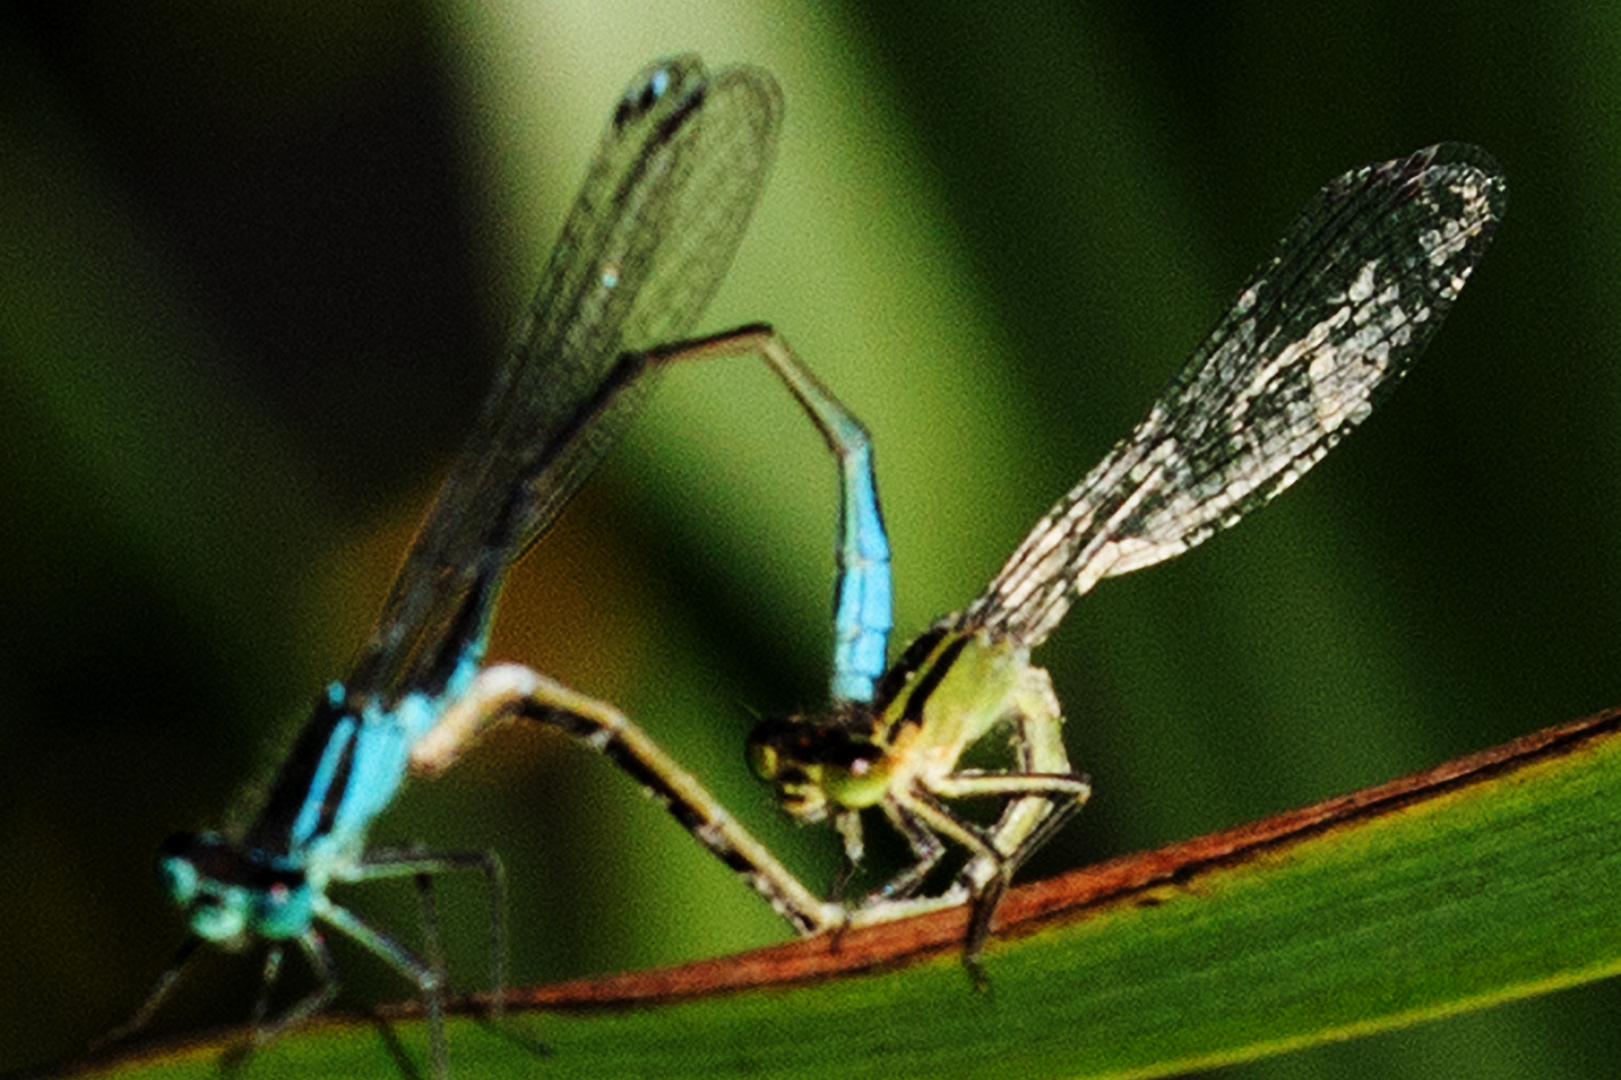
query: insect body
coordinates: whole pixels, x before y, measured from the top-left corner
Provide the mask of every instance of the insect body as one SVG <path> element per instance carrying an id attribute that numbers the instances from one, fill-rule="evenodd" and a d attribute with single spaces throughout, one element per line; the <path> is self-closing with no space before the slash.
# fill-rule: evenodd
<path id="1" fill-rule="evenodd" d="M 541 284 L 498 371 L 474 430 L 444 484 L 349 675 L 322 692 L 255 820 L 243 835 L 182 834 L 164 844 L 159 865 L 167 892 L 186 914 L 193 936 L 137 1015 L 103 1043 L 142 1027 L 177 980 L 186 961 L 204 941 L 235 945 L 258 939 L 269 943 L 266 995 L 288 943 L 296 944 L 318 976 L 319 988 L 265 1026 L 263 997 L 254 1018 L 260 1039 L 316 1013 L 337 991 L 337 978 L 320 927 L 335 928 L 389 963 L 419 989 L 428 1009 L 433 1071 L 442 1079 L 449 1070 L 441 1020 L 444 974 L 328 895 L 330 885 L 388 877 L 412 877 L 426 890 L 431 874 L 477 868 L 490 883 L 496 999 L 505 980 L 502 870 L 494 854 L 367 847 L 367 831 L 411 773 L 441 772 L 493 719 L 482 710 L 494 691 L 521 681 L 532 709 L 550 714 L 617 715 L 610 707 L 515 665 L 483 669 L 485 647 L 507 570 L 533 545 L 625 427 L 650 385 L 647 349 L 687 332 L 718 287 L 737 248 L 774 153 L 782 99 L 773 78 L 757 68 L 732 68 L 710 75 L 696 57 L 681 57 L 650 66 L 626 91 L 608 126 Z"/>
<path id="2" fill-rule="evenodd" d="M 864 856 L 859 811 L 877 806 L 907 839 L 916 862 L 867 897 L 865 920 L 900 913 L 952 840 L 972 856 L 946 898 L 972 898 L 967 958 L 979 951 L 1011 874 L 1090 795 L 1087 779 L 1071 769 L 1061 736 L 1061 713 L 1046 672 L 1029 664 L 1029 651 L 1044 642 L 1076 599 L 1102 579 L 1154 564 L 1186 551 L 1282 492 L 1372 412 L 1434 335 L 1486 248 L 1506 205 L 1506 182 L 1494 161 L 1473 146 L 1443 144 L 1341 176 L 1318 193 L 1142 422 L 1037 524 L 985 591 L 963 611 L 937 621 L 875 684 L 835 658 L 834 703 L 827 716 L 764 721 L 750 737 L 750 759 L 789 813 L 805 821 L 833 819 L 852 865 Z M 1000 725 L 1011 729 L 1015 763 L 1001 772 L 959 768 L 962 753 Z M 1003 796 L 1005 807 L 994 824 L 979 825 L 949 807 L 955 800 Z M 882 636 L 889 626 L 887 607 L 874 622 L 851 628 L 841 601 L 838 636 Z M 876 512 L 866 525 L 882 532 Z"/>

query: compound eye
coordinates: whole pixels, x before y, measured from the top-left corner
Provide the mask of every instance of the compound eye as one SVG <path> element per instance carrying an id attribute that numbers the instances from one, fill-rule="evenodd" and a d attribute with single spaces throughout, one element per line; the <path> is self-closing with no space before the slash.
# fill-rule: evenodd
<path id="1" fill-rule="evenodd" d="M 182 857 L 171 856 L 159 859 L 158 870 L 160 888 L 174 903 L 183 908 L 191 905 L 197 896 L 200 880 L 200 876 L 194 864 Z"/>
<path id="2" fill-rule="evenodd" d="M 766 781 L 776 780 L 781 767 L 780 757 L 774 748 L 768 745 L 751 741 L 748 745 L 746 751 L 747 762 L 752 772 L 759 778 Z"/>
<path id="3" fill-rule="evenodd" d="M 219 844 L 213 834 L 176 833 L 168 837 L 160 847 L 157 868 L 160 887 L 172 901 L 183 908 L 188 907 L 194 902 L 207 876 L 200 864 L 206 863 Z"/>

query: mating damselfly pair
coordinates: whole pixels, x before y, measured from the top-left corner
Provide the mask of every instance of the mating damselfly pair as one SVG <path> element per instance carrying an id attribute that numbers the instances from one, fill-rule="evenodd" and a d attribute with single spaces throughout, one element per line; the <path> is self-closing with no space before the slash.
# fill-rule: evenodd
<path id="1" fill-rule="evenodd" d="M 494 1000 L 505 985 L 504 875 L 493 853 L 367 847 L 367 831 L 410 774 L 442 773 L 491 724 L 522 717 L 562 728 L 615 760 L 725 863 L 742 874 L 803 935 L 896 918 L 940 904 L 972 904 L 965 958 L 975 964 L 1013 871 L 1089 797 L 1089 781 L 1070 766 L 1051 680 L 1028 657 L 1096 581 L 1178 555 L 1282 491 L 1370 413 L 1431 338 L 1481 256 L 1505 207 L 1505 180 L 1483 152 L 1453 143 L 1345 174 L 1317 194 L 1142 423 L 1043 518 L 982 595 L 961 612 L 941 619 L 888 665 L 891 600 L 889 557 L 868 434 L 768 325 L 683 341 L 728 269 L 773 158 L 782 97 L 770 74 L 747 67 L 708 73 L 696 58 L 680 56 L 644 70 L 617 104 L 548 267 L 479 416 L 347 677 L 324 689 L 255 820 L 242 835 L 186 834 L 169 839 L 159 859 L 165 888 L 186 913 L 192 934 L 146 1003 L 111 1039 L 146 1024 L 202 942 L 267 942 L 266 985 L 253 1019 L 262 1038 L 316 1013 L 338 990 L 322 926 L 342 932 L 389 963 L 418 988 L 426 1005 L 434 1074 L 449 1073 L 442 1018 L 446 989 L 429 902 L 433 874 L 477 870 L 489 884 Z M 863 860 L 861 811 L 878 807 L 916 855 L 906 870 L 848 903 L 806 887 L 665 752 L 613 707 L 517 664 L 485 665 L 485 650 L 506 573 L 550 524 L 630 421 L 657 373 L 677 361 L 749 355 L 762 357 L 803 405 L 840 462 L 841 498 L 830 710 L 824 715 L 763 722 L 749 738 L 749 761 L 795 818 L 835 823 L 851 867 Z M 408 876 L 424 891 L 426 959 L 329 897 L 329 885 Z M 290 943 L 315 970 L 318 989 L 267 1022 L 268 993 Z M 1012 733 L 1012 764 L 996 771 L 959 768 L 966 749 L 1003 726 Z M 965 852 L 965 863 L 940 895 L 919 895 L 950 842 Z M 989 824 L 978 824 L 951 804 L 960 799 L 1001 800 Z"/>

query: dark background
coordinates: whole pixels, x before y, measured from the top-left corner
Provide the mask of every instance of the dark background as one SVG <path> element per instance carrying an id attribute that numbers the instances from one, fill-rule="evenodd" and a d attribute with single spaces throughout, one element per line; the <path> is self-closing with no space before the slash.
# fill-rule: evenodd
<path id="1" fill-rule="evenodd" d="M 1048 505 L 1136 421 L 1312 192 L 1341 171 L 1449 138 L 1484 145 L 1511 177 L 1510 214 L 1438 340 L 1377 418 L 1275 506 L 1177 562 L 1099 587 L 1041 653 L 1067 709 L 1072 757 L 1095 778 L 1095 802 L 1028 870 L 1031 877 L 1226 826 L 1434 764 L 1621 701 L 1621 349 L 1616 345 L 1621 277 L 1621 17 L 1608 4 L 1566 5 L 1557 16 L 1512 3 L 1370 4 L 1322 15 L 1297 4 L 728 4 L 10 5 L 0 15 L 0 718 L 0 1069 L 67 1056 L 134 1009 L 184 934 L 152 882 L 151 852 L 169 830 L 218 825 L 360 639 L 471 415 L 619 90 L 652 56 L 685 49 L 771 68 L 790 104 L 782 153 L 738 266 L 704 325 L 773 320 L 874 431 L 896 555 L 899 641 L 970 598 Z M 824 699 L 834 471 L 787 396 L 752 365 L 674 372 L 637 429 L 511 586 L 495 648 L 624 706 L 816 883 L 837 865 L 831 832 L 788 827 L 741 764 L 741 738 L 754 720 Z M 783 938 L 773 914 L 598 759 L 556 738 L 513 730 L 437 784 L 414 786 L 376 827 L 376 839 L 498 848 L 512 873 L 515 981 L 529 983 L 717 954 Z M 1612 1071 L 1621 994 L 1607 983 L 1227 1071 L 1244 1076 L 1589 1077 Z M 259 959 L 211 955 L 166 1009 L 160 1031 L 247 1017 Z M 481 979 L 482 897 L 471 882 L 445 887 L 453 974 Z M 397 976 L 340 946 L 351 1005 L 406 996 Z M 409 888 L 348 892 L 359 909 L 409 937 L 416 918 Z"/>

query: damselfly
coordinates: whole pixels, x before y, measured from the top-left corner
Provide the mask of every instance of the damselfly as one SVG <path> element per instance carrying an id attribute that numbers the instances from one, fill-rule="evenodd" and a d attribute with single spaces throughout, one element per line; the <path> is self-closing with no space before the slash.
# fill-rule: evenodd
<path id="1" fill-rule="evenodd" d="M 983 594 L 962 611 L 940 619 L 885 670 L 891 607 L 888 553 L 865 432 L 841 405 L 801 371 L 797 384 L 785 345 L 763 333 L 756 345 L 792 385 L 845 466 L 831 707 L 826 715 L 765 721 L 749 737 L 749 760 L 791 815 L 805 821 L 833 819 L 852 869 L 864 856 L 861 810 L 877 806 L 910 844 L 915 861 L 849 912 L 852 924 L 882 921 L 943 904 L 972 902 L 964 957 L 974 967 L 1012 873 L 1090 797 L 1089 780 L 1071 767 L 1062 736 L 1062 715 L 1048 675 L 1028 661 L 1078 597 L 1102 580 L 1184 553 L 1287 488 L 1372 412 L 1429 342 L 1484 253 L 1506 206 L 1506 181 L 1490 156 L 1471 146 L 1444 143 L 1396 160 L 1351 171 L 1328 184 L 1312 200 L 1143 421 L 1038 523 Z M 599 745 L 636 751 L 635 771 L 722 860 L 744 873 L 803 932 L 814 932 L 837 908 L 796 906 L 806 890 L 779 866 L 753 862 L 709 826 L 729 818 L 671 765 L 682 786 L 644 768 L 653 759 L 640 732 L 598 730 Z M 1013 767 L 983 771 L 958 766 L 967 749 L 1004 725 L 1012 732 Z M 946 850 L 946 840 L 964 847 L 970 858 L 947 891 L 932 899 L 914 896 Z M 1003 799 L 1000 816 L 982 826 L 948 805 L 962 799 Z"/>
<path id="2" fill-rule="evenodd" d="M 1482 256 L 1506 204 L 1506 183 L 1494 160 L 1474 147 L 1445 143 L 1400 159 L 1351 171 L 1321 189 L 1239 294 L 1234 304 L 1139 425 L 1040 521 L 979 598 L 919 636 L 876 684 L 835 659 L 834 706 L 828 716 L 766 721 L 750 736 L 750 758 L 788 812 L 805 821 L 833 817 L 852 865 L 863 857 L 859 810 L 877 805 L 908 840 L 916 862 L 869 897 L 876 904 L 912 895 L 952 840 L 972 854 L 953 891 L 973 901 L 966 955 L 971 963 L 990 931 L 995 908 L 1013 872 L 1089 796 L 1088 780 L 1070 767 L 1062 738 L 1060 709 L 1046 672 L 1029 664 L 1029 653 L 1055 629 L 1073 601 L 1103 578 L 1150 566 L 1191 548 L 1281 493 L 1371 413 L 1427 344 Z M 1012 728 L 1015 763 L 1007 772 L 958 768 L 963 752 L 1001 724 Z M 987 828 L 948 808 L 952 799 L 1006 797 L 1001 817 Z"/>
<path id="3" fill-rule="evenodd" d="M 710 75 L 694 56 L 654 64 L 631 84 L 613 114 L 536 296 L 521 322 L 469 438 L 404 562 L 379 618 L 347 677 L 323 690 L 254 821 L 241 836 L 183 834 L 166 841 L 159 862 L 164 887 L 188 918 L 192 935 L 137 1015 L 102 1042 L 128 1034 L 148 1021 L 204 940 L 235 947 L 259 938 L 270 945 L 254 1028 L 261 1040 L 317 1012 L 337 993 L 337 975 L 319 927 L 335 928 L 386 961 L 418 988 L 427 1006 L 434 1073 L 445 1077 L 449 1062 L 442 1026 L 444 983 L 431 914 L 430 876 L 449 870 L 479 870 L 489 885 L 496 1001 L 504 984 L 504 883 L 494 853 L 366 847 L 366 832 L 411 773 L 441 772 L 490 721 L 477 704 L 521 679 L 527 707 L 535 714 L 618 717 L 614 709 L 533 672 L 510 665 L 480 670 L 506 571 L 533 545 L 625 427 L 650 385 L 649 368 L 684 355 L 678 348 L 647 356 L 645 350 L 687 332 L 716 290 L 738 246 L 774 153 L 782 101 L 774 79 L 756 68 L 732 68 Z M 428 946 L 426 960 L 327 895 L 332 884 L 396 877 L 413 877 L 423 890 Z M 267 1024 L 268 997 L 288 943 L 296 943 L 319 979 L 317 988 Z M 795 894 L 791 904 L 815 911 L 815 898 Z"/>

